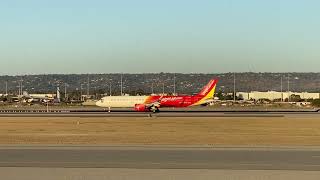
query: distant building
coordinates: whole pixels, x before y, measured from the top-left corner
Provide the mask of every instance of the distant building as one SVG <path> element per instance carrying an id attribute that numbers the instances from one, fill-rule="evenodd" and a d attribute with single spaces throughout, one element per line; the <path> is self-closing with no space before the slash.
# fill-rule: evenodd
<path id="1" fill-rule="evenodd" d="M 240 98 L 246 101 L 251 100 L 256 100 L 267 99 L 272 101 L 276 100 L 281 99 L 285 100 L 286 99 L 292 95 L 296 95 L 301 97 L 300 98 L 305 100 L 310 99 L 319 99 L 320 97 L 320 93 L 316 93 L 300 92 L 278 92 L 274 91 L 262 92 L 254 91 L 252 92 L 238 92 L 236 95 Z"/>

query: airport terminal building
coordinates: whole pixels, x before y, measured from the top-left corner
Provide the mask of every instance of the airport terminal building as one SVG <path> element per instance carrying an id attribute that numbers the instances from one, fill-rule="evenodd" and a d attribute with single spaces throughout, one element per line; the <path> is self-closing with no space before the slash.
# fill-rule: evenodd
<path id="1" fill-rule="evenodd" d="M 235 95 L 238 95 L 236 96 L 246 101 L 252 100 L 256 100 L 267 99 L 272 101 L 280 99 L 284 99 L 284 100 L 293 95 L 300 96 L 301 99 L 306 99 L 304 100 L 313 99 L 319 99 L 320 97 L 320 93 L 299 92 L 281 92 L 273 91 L 263 92 L 254 91 L 250 92 L 239 92 Z"/>

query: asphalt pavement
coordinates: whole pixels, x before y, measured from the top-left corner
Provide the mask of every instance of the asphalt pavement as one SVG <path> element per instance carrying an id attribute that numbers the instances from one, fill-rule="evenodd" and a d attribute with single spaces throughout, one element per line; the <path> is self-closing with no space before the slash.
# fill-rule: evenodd
<path id="1" fill-rule="evenodd" d="M 183 112 L 175 112 L 170 112 L 151 113 L 147 112 L 0 112 L 0 117 L 302 117 L 319 118 L 320 121 L 320 112 L 216 112 L 208 111 L 196 112 L 192 111 L 188 112 L 189 111 Z"/>
<path id="2" fill-rule="evenodd" d="M 319 180 L 320 175 L 320 171 L 306 171 L 278 170 L 223 170 L 201 169 L 137 169 L 115 168 L 0 168 L 1 179 L 8 180 L 81 180 L 151 180 L 213 180 L 288 180 Z"/>
<path id="3" fill-rule="evenodd" d="M 47 147 L 31 146 L 27 147 L 13 146 L 8 147 L 2 147 L 0 150 L 0 167 L 20 167 L 55 168 L 123 168 L 146 169 L 221 169 L 244 170 L 292 170 L 315 171 L 320 171 L 320 149 L 297 149 L 285 148 L 281 149 L 277 148 L 188 148 L 181 147 L 177 148 L 119 147 L 94 147 L 90 146 L 66 147 L 60 146 Z"/>

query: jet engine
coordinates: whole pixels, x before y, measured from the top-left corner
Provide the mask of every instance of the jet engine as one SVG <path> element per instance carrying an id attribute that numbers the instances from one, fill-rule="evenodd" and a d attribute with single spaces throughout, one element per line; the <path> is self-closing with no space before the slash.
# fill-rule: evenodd
<path id="1" fill-rule="evenodd" d="M 147 105 L 141 104 L 136 104 L 134 108 L 135 111 L 142 112 L 146 112 L 151 111 L 145 106 Z"/>

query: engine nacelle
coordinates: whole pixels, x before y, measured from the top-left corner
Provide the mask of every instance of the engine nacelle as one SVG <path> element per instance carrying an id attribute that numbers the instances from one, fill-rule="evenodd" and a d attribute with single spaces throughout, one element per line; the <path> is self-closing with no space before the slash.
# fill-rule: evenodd
<path id="1" fill-rule="evenodd" d="M 136 104 L 134 108 L 135 111 L 142 112 L 146 112 L 151 111 L 145 106 L 147 105 L 141 104 Z"/>

